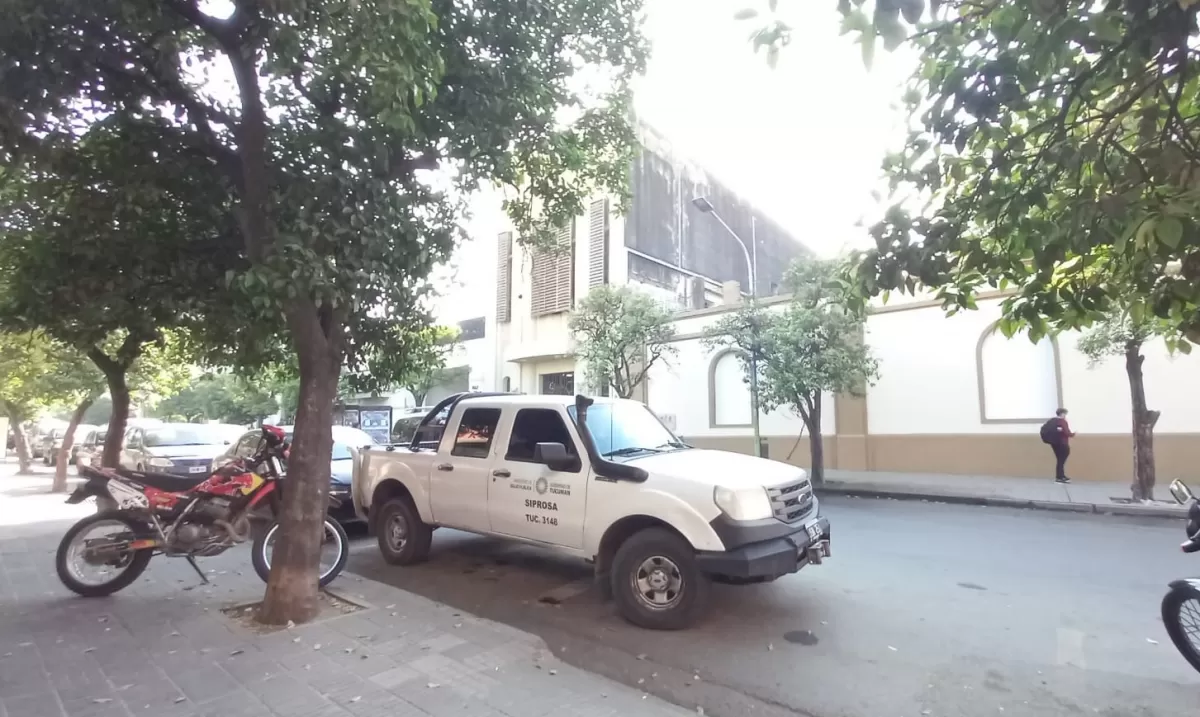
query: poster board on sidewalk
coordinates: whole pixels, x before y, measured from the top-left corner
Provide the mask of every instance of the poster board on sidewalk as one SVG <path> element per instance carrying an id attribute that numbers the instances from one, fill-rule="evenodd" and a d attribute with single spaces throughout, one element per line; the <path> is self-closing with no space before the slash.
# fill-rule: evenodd
<path id="1" fill-rule="evenodd" d="M 350 426 L 362 430 L 370 435 L 379 444 L 391 444 L 391 436 L 392 410 L 390 406 L 369 406 L 347 405 L 342 407 L 340 411 L 335 412 L 334 421 L 336 425 Z"/>

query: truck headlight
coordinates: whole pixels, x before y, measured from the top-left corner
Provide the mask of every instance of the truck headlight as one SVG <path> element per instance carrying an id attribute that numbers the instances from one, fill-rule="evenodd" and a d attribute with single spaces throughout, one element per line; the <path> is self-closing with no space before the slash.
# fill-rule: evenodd
<path id="1" fill-rule="evenodd" d="M 150 466 L 158 468 L 168 468 L 174 466 L 174 462 L 167 458 L 158 457 L 149 459 L 148 464 Z"/>
<path id="2" fill-rule="evenodd" d="M 714 490 L 714 502 L 726 515 L 735 520 L 744 521 L 765 519 L 772 517 L 773 513 L 769 498 L 765 489 L 760 487 L 734 489 L 718 486 Z"/>

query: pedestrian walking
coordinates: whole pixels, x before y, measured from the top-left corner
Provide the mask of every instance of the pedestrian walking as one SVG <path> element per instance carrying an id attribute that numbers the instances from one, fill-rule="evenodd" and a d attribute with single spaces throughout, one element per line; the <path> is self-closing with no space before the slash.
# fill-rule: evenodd
<path id="1" fill-rule="evenodd" d="M 1055 481 L 1059 483 L 1069 483 L 1070 479 L 1066 476 L 1065 465 L 1070 454 L 1069 439 L 1076 435 L 1070 428 L 1066 418 L 1068 411 L 1064 408 L 1059 408 L 1056 412 L 1056 416 L 1048 420 L 1041 428 L 1041 437 L 1043 442 L 1051 446 L 1056 460 Z"/>

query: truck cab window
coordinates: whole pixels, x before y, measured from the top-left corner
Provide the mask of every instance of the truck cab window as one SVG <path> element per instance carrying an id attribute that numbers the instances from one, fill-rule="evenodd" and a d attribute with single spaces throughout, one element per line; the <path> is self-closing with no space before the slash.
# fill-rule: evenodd
<path id="1" fill-rule="evenodd" d="M 474 458 L 486 458 L 489 453 L 491 443 L 501 415 L 501 410 L 492 408 L 471 408 L 465 410 L 458 427 L 454 445 L 451 454 L 455 456 Z"/>
<path id="2" fill-rule="evenodd" d="M 562 443 L 572 457 L 577 455 L 575 444 L 564 422 L 558 412 L 551 409 L 530 408 L 520 410 L 515 417 L 505 460 L 533 462 L 536 444 L 545 442 Z"/>
<path id="3" fill-rule="evenodd" d="M 454 404 L 448 404 L 437 413 L 431 417 L 425 425 L 418 430 L 414 429 L 419 448 L 436 448 L 440 442 L 449 418 L 450 410 Z"/>

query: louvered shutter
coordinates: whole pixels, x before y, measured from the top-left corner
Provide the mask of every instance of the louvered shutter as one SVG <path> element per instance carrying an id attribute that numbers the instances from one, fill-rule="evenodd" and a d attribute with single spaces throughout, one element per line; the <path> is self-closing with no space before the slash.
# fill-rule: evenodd
<path id="1" fill-rule="evenodd" d="M 588 258 L 588 288 L 608 283 L 608 199 L 597 199 L 591 203 L 589 211 Z"/>
<path id="2" fill-rule="evenodd" d="M 511 318 L 512 258 L 512 232 L 504 232 L 499 234 L 498 241 L 498 261 L 496 306 L 497 322 L 509 322 Z"/>
<path id="3" fill-rule="evenodd" d="M 556 238 L 558 251 L 538 251 L 534 253 L 532 262 L 531 314 L 536 317 L 569 311 L 572 307 L 573 297 L 573 223 L 559 229 Z"/>

